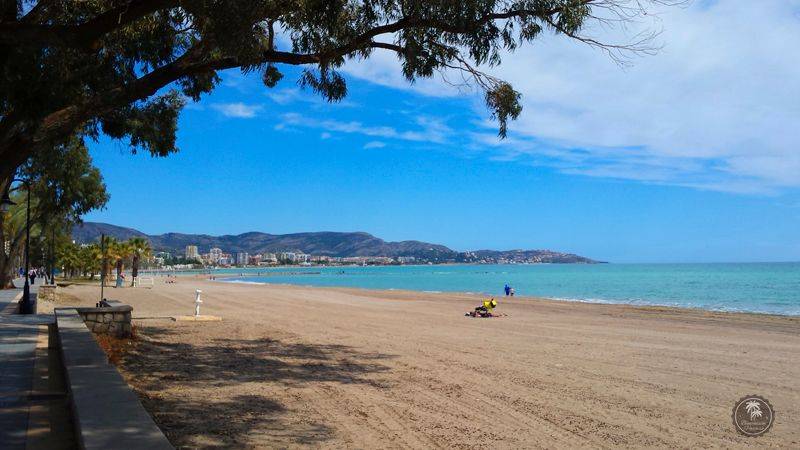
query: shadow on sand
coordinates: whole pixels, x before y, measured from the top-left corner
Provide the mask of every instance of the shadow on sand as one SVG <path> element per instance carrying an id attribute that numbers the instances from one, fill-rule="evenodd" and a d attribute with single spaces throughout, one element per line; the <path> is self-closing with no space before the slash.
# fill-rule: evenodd
<path id="1" fill-rule="evenodd" d="M 387 386 L 374 376 L 390 369 L 380 362 L 394 357 L 390 355 L 359 352 L 351 347 L 339 345 L 312 345 L 288 342 L 270 338 L 248 339 L 214 339 L 198 345 L 175 341 L 178 334 L 184 332 L 181 327 L 161 327 L 147 326 L 138 330 L 142 337 L 121 364 L 148 411 L 175 447 L 251 447 L 255 435 L 260 446 L 310 445 L 323 443 L 333 437 L 333 430 L 328 426 L 303 417 L 267 395 L 257 395 L 258 386 L 245 389 L 246 395 L 231 395 L 229 389 L 241 387 L 249 383 L 264 383 L 265 391 L 269 388 L 310 387 L 323 382 L 364 385 L 381 388 Z M 215 395 L 224 389 L 228 394 Z M 197 395 L 198 392 L 210 393 L 206 396 Z"/>

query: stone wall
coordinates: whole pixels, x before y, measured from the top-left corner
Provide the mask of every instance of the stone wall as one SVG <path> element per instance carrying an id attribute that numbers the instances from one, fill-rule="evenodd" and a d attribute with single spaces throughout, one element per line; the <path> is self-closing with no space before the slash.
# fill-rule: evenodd
<path id="1" fill-rule="evenodd" d="M 142 405 L 137 396 L 125 381 L 115 366 L 109 363 L 107 354 L 102 350 L 85 325 L 84 316 L 75 308 L 57 308 L 56 313 L 56 329 L 65 381 L 68 387 L 73 429 L 78 440 L 78 448 L 89 450 L 124 449 L 129 450 L 174 450 L 172 446 Z M 83 308 L 108 310 L 113 308 Z"/>
<path id="2" fill-rule="evenodd" d="M 107 334 L 122 338 L 126 338 L 131 336 L 132 330 L 131 319 L 132 307 L 113 300 L 103 300 L 98 307 L 92 308 L 76 308 L 88 329 L 97 334 Z"/>

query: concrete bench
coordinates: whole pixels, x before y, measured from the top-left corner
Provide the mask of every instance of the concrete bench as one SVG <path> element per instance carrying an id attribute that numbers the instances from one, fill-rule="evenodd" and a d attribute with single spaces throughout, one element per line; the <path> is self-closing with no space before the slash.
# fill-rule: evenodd
<path id="1" fill-rule="evenodd" d="M 156 450 L 173 448 L 141 404 L 138 398 L 114 366 L 108 363 L 107 356 L 97 344 L 78 311 L 72 308 L 56 309 L 57 332 L 67 385 L 69 390 L 73 421 L 80 447 L 86 449 L 109 449 L 113 448 L 128 449 Z"/>

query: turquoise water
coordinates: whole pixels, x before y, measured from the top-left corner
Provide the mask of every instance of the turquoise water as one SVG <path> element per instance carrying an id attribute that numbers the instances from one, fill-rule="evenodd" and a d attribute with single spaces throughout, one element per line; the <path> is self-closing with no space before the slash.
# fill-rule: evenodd
<path id="1" fill-rule="evenodd" d="M 609 264 L 587 265 L 494 265 L 406 266 L 246 269 L 215 270 L 218 276 L 232 275 L 224 281 L 258 283 L 277 283 L 318 286 L 352 287 L 372 289 L 397 289 L 436 292 L 469 292 L 501 296 L 505 282 L 515 288 L 517 295 L 590 302 L 688 307 L 726 311 L 742 311 L 790 315 L 800 315 L 800 263 L 760 263 L 732 264 Z"/>

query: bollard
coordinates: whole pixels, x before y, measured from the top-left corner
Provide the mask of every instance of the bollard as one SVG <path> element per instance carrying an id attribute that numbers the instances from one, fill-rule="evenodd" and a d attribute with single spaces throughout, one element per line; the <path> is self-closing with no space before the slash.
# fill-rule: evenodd
<path id="1" fill-rule="evenodd" d="M 203 292 L 199 289 L 196 290 L 195 309 L 195 315 L 196 317 L 200 315 L 200 305 L 202 302 L 201 298 L 200 300 L 200 294 Z"/>

